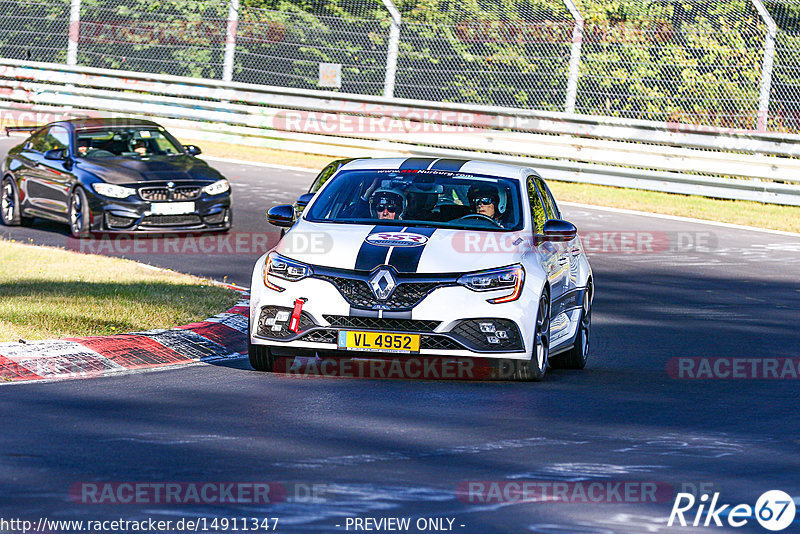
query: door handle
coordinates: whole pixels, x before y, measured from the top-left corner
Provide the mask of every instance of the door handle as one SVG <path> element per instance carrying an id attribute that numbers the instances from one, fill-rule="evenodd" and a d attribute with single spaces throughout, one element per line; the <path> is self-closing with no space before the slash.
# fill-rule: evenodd
<path id="1" fill-rule="evenodd" d="M 568 258 L 565 256 L 560 256 L 558 259 L 558 263 L 561 265 L 563 265 L 567 263 L 568 262 Z"/>

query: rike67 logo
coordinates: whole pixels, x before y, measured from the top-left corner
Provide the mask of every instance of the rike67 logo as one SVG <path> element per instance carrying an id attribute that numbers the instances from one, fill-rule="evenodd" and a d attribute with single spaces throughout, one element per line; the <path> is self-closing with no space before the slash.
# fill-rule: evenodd
<path id="1" fill-rule="evenodd" d="M 732 505 L 719 503 L 720 492 L 715 492 L 710 498 L 708 494 L 701 495 L 699 499 L 689 493 L 677 493 L 667 526 L 672 526 L 677 522 L 680 526 L 707 527 L 711 526 L 722 527 L 725 521 L 729 526 L 737 528 L 745 526 L 754 518 L 764 528 L 771 531 L 782 531 L 793 523 L 796 513 L 796 505 L 791 496 L 785 492 L 778 490 L 771 490 L 762 494 L 755 503 L 755 507 L 745 504 Z M 696 511 L 692 510 L 697 506 Z"/>

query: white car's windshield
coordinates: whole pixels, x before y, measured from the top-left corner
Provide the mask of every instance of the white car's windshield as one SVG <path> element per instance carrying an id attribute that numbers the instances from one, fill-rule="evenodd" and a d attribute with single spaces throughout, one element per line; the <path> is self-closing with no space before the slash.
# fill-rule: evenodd
<path id="1" fill-rule="evenodd" d="M 138 158 L 182 154 L 184 149 L 169 134 L 156 127 L 129 127 L 125 128 L 90 129 L 78 130 L 76 134 L 76 156 L 84 158 L 121 157 Z"/>
<path id="2" fill-rule="evenodd" d="M 405 226 L 413 224 L 445 228 L 480 229 L 499 231 L 522 229 L 523 223 L 518 182 L 510 179 L 445 171 L 372 171 L 345 171 L 336 176 L 322 191 L 305 215 L 306 220 L 321 222 L 383 224 Z"/>

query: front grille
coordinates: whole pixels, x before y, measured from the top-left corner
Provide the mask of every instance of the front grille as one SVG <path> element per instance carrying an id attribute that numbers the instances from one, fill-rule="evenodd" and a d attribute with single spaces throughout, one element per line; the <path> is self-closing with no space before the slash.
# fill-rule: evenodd
<path id="1" fill-rule="evenodd" d="M 461 341 L 472 350 L 481 351 L 507 352 L 524 350 L 518 327 L 513 321 L 502 319 L 471 319 L 462 321 L 450 331 L 451 335 Z"/>
<path id="2" fill-rule="evenodd" d="M 302 336 L 301 340 L 304 341 L 322 343 L 337 343 L 337 331 L 333 330 L 316 330 L 303 336 Z"/>
<path id="3" fill-rule="evenodd" d="M 142 199 L 149 201 L 171 201 L 169 200 L 182 201 L 195 200 L 202 194 L 202 188 L 197 186 L 180 186 L 171 189 L 164 187 L 158 187 L 140 188 L 139 193 Z"/>
<path id="4" fill-rule="evenodd" d="M 204 221 L 208 224 L 219 224 L 223 222 L 226 214 L 226 210 L 210 215 L 204 216 Z"/>
<path id="5" fill-rule="evenodd" d="M 257 334 L 262 337 L 283 340 L 289 339 L 297 336 L 298 334 L 288 329 L 293 308 L 288 307 L 266 306 L 261 308 L 257 330 Z M 299 327 L 300 333 L 317 325 L 312 318 L 305 312 L 301 312 Z"/>
<path id="6" fill-rule="evenodd" d="M 420 340 L 420 349 L 447 350 L 464 350 L 465 347 L 455 341 L 444 336 L 422 334 Z M 338 331 L 330 329 L 318 329 L 301 336 L 299 340 L 311 342 L 336 344 L 338 341 Z M 436 321 L 415 321 L 421 323 L 431 323 L 438 324 Z M 365 326 L 357 326 L 360 328 L 368 328 Z M 339 317 L 347 318 L 344 315 Z M 363 319 L 361 318 L 350 318 L 353 319 Z M 327 319 L 332 316 L 326 316 Z M 412 329 L 403 329 L 407 331 Z"/>
<path id="7" fill-rule="evenodd" d="M 463 346 L 449 338 L 443 336 L 427 335 L 422 335 L 420 342 L 420 348 L 423 349 L 446 350 L 464 350 Z"/>
<path id="8" fill-rule="evenodd" d="M 122 229 L 127 228 L 133 225 L 136 219 L 134 218 L 126 217 L 115 215 L 111 213 L 106 213 L 106 224 L 108 228 L 118 229 Z"/>
<path id="9" fill-rule="evenodd" d="M 424 333 L 432 332 L 440 325 L 440 321 L 368 317 L 341 316 L 335 315 L 324 315 L 325 320 L 331 323 L 332 327 L 340 328 L 373 330 L 415 332 Z"/>
<path id="10" fill-rule="evenodd" d="M 325 280 L 335 285 L 344 298 L 354 307 L 372 309 L 379 305 L 391 310 L 405 310 L 413 308 L 431 292 L 443 284 L 435 282 L 400 282 L 388 299 L 380 302 L 375 296 L 367 282 L 363 280 L 325 275 L 316 275 L 317 278 Z"/>
<path id="11" fill-rule="evenodd" d="M 186 215 L 149 215 L 144 217 L 140 224 L 146 226 L 157 226 L 161 227 L 174 226 L 196 226 L 201 224 L 201 218 L 197 215 L 190 214 Z"/>

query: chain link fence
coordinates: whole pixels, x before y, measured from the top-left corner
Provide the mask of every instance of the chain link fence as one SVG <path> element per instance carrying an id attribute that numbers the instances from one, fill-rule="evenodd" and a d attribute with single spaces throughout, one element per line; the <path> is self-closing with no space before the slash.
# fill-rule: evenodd
<path id="1" fill-rule="evenodd" d="M 773 130 L 793 132 L 800 132 L 800 0 L 773 0 L 765 2 L 767 8 L 777 25 L 775 69 L 772 82 L 769 115 L 769 127 Z"/>
<path id="2" fill-rule="evenodd" d="M 511 0 L 483 6 L 476 2 L 448 2 L 444 0 L 395 0 L 400 14 L 399 41 L 392 42 L 393 17 L 383 0 L 301 0 L 189 0 L 0 0 L 0 57 L 59 63 L 69 62 L 68 47 L 73 46 L 76 65 L 207 78 L 304 89 L 325 89 L 355 94 L 380 95 L 392 90 L 394 96 L 437 102 L 444 101 L 631 118 L 742 129 L 800 130 L 800 0 L 765 0 L 766 12 L 775 21 L 774 58 L 770 56 L 770 23 L 755 5 L 761 0 L 575 0 Z M 396 74 L 386 70 L 396 49 Z M 570 105 L 570 86 L 575 94 Z"/>

